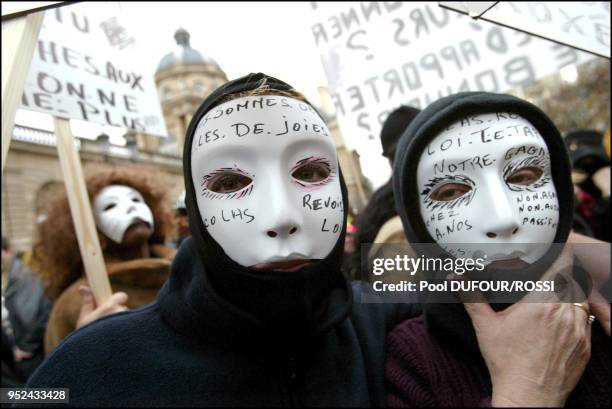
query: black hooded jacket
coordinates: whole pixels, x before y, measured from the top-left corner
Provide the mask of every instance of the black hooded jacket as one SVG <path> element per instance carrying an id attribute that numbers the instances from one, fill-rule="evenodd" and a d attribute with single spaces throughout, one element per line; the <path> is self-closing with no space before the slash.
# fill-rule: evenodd
<path id="1" fill-rule="evenodd" d="M 386 334 L 395 324 L 420 312 L 417 305 L 361 303 L 361 283 L 350 284 L 340 271 L 345 228 L 329 257 L 291 274 L 244 268 L 229 258 L 207 232 L 200 218 L 191 176 L 190 147 L 198 122 L 225 95 L 255 88 L 264 80 L 275 89 L 290 89 L 287 84 L 263 74 L 252 74 L 225 84 L 206 99 L 192 119 L 185 144 L 184 167 L 187 206 L 193 237 L 183 242 L 172 265 L 170 278 L 161 290 L 155 303 L 138 310 L 103 318 L 75 332 L 60 345 L 29 381 L 28 387 L 69 387 L 71 406 L 128 406 L 233 407 L 256 406 L 276 407 L 319 406 L 379 407 L 384 405 L 384 347 Z M 347 195 L 343 180 L 340 176 L 346 211 Z"/>

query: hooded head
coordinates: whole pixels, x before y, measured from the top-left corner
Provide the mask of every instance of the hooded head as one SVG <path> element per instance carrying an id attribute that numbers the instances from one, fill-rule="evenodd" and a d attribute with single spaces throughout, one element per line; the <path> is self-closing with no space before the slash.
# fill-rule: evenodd
<path id="1" fill-rule="evenodd" d="M 211 94 L 201 105 L 189 124 L 183 157 L 186 188 L 186 205 L 193 237 L 205 269 L 204 277 L 213 294 L 268 325 L 293 323 L 297 326 L 314 325 L 339 279 L 346 224 L 347 195 L 331 135 L 318 111 L 301 95 L 279 80 L 258 72 L 227 83 Z"/>
<path id="2" fill-rule="evenodd" d="M 550 260 L 544 257 L 553 242 L 564 243 L 571 227 L 572 203 L 572 189 L 568 156 L 558 130 L 546 115 L 534 105 L 513 96 L 480 92 L 457 94 L 438 100 L 418 115 L 401 138 L 395 160 L 394 179 L 397 206 L 409 239 L 412 243 L 438 243 L 452 254 L 462 254 L 461 244 L 486 244 L 488 264 L 498 260 L 516 259 L 531 265 Z"/>
<path id="3" fill-rule="evenodd" d="M 541 275 L 554 260 L 559 249 L 551 243 L 565 243 L 572 225 L 572 188 L 568 155 L 558 130 L 548 117 L 536 106 L 513 96 L 480 92 L 467 92 L 449 96 L 436 101 L 421 112 L 402 135 L 396 154 L 393 178 L 396 204 L 410 243 L 434 243 L 453 257 L 482 258 L 486 267 L 483 275 L 492 279 L 523 279 Z M 472 327 L 461 304 L 424 304 L 425 314 L 429 326 L 467 340 L 468 345 L 476 346 Z M 492 305 L 497 310 L 503 305 Z"/>
<path id="4" fill-rule="evenodd" d="M 397 144 L 401 135 L 415 117 L 420 111 L 419 109 L 409 106 L 401 106 L 389 114 L 382 128 L 380 137 L 383 150 L 383 155 L 392 162 L 395 155 Z"/>
<path id="5" fill-rule="evenodd" d="M 597 199 L 601 196 L 601 192 L 592 179 L 593 175 L 601 168 L 610 165 L 609 157 L 606 155 L 604 143 L 604 136 L 600 131 L 579 129 L 566 134 L 564 140 L 568 149 L 572 166 L 572 178 L 574 183 Z"/>

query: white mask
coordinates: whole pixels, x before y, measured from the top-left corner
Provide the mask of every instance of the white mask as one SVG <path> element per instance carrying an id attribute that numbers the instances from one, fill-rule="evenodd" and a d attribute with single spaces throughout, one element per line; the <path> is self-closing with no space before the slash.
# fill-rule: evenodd
<path id="1" fill-rule="evenodd" d="M 515 114 L 505 113 L 478 114 L 457 121 L 440 133 L 428 144 L 419 161 L 417 171 L 421 214 L 432 237 L 452 254 L 468 257 L 475 255 L 469 251 L 470 243 L 492 243 L 481 248 L 487 256 L 485 265 L 495 260 L 518 258 L 528 263 L 536 262 L 547 250 L 555 237 L 559 216 L 559 204 L 550 169 L 550 157 L 547 146 L 535 127 L 525 119 Z"/>
<path id="2" fill-rule="evenodd" d="M 152 230 L 154 228 L 153 217 L 151 210 L 145 202 L 141 194 L 136 190 L 130 187 L 122 185 L 109 185 L 102 189 L 94 198 L 93 204 L 96 222 L 97 227 L 109 238 L 118 243 L 122 243 L 125 232 L 135 221 L 140 220 L 149 224 Z"/>
<path id="3" fill-rule="evenodd" d="M 336 152 L 329 129 L 310 105 L 289 97 L 267 95 L 238 98 L 211 109 L 199 122 L 193 138 L 191 166 L 199 211 L 205 227 L 229 257 L 240 265 L 249 267 L 261 263 L 308 259 L 323 259 L 331 252 L 342 230 L 343 207 Z"/>

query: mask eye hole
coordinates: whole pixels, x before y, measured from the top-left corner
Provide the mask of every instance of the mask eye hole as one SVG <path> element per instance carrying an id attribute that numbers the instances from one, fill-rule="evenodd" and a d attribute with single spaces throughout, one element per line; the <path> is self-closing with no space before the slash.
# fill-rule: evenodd
<path id="1" fill-rule="evenodd" d="M 302 182 L 310 183 L 314 183 L 321 182 L 329 178 L 331 171 L 329 165 L 323 162 L 316 161 L 310 162 L 300 166 L 292 172 L 291 176 L 295 179 Z"/>
<path id="2" fill-rule="evenodd" d="M 107 211 L 115 207 L 116 205 L 115 203 L 111 203 L 107 205 L 106 205 L 103 210 L 106 211 Z"/>
<path id="3" fill-rule="evenodd" d="M 132 198 L 132 201 L 137 203 L 141 202 L 139 198 Z"/>
<path id="4" fill-rule="evenodd" d="M 251 184 L 252 179 L 244 175 L 232 172 L 223 172 L 225 173 L 218 174 L 208 180 L 207 185 L 207 189 L 213 192 L 218 193 L 232 193 L 242 189 L 247 186 Z"/>
<path id="5" fill-rule="evenodd" d="M 446 183 L 440 186 L 433 191 L 430 195 L 431 199 L 437 201 L 450 201 L 458 198 L 464 195 L 472 190 L 472 187 L 466 184 L 460 183 L 453 182 L 449 183 Z"/>
<path id="6" fill-rule="evenodd" d="M 527 166 L 529 167 L 524 167 L 517 170 L 509 176 L 507 177 L 506 182 L 509 184 L 524 186 L 530 185 L 536 182 L 541 178 L 543 174 L 543 170 L 541 168 L 534 166 Z"/>

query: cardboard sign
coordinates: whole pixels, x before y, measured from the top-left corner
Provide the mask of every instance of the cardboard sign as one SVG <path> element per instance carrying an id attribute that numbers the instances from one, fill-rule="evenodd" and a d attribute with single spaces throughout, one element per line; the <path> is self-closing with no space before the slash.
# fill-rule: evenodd
<path id="1" fill-rule="evenodd" d="M 116 3 L 94 3 L 88 2 L 54 9 L 46 12 L 26 82 L 22 102 L 22 108 L 46 113 L 62 118 L 71 118 L 131 129 L 149 134 L 163 136 L 167 134 L 156 89 L 153 80 L 143 68 L 143 63 L 137 61 L 138 55 L 134 39 L 122 21 Z"/>
<path id="2" fill-rule="evenodd" d="M 362 2 L 356 3 L 317 2 L 310 3 L 313 19 L 311 29 L 314 40 L 320 51 L 329 84 L 331 98 L 335 106 L 340 127 L 348 145 L 357 150 L 360 155 L 364 174 L 378 187 L 388 180 L 390 168 L 382 153 L 379 137 L 381 127 L 389 113 L 400 105 L 410 105 L 421 108 L 444 96 L 463 91 L 509 92 L 529 85 L 569 64 L 578 64 L 596 57 L 583 52 L 485 21 L 476 21 L 465 15 L 439 7 L 436 2 Z"/>

